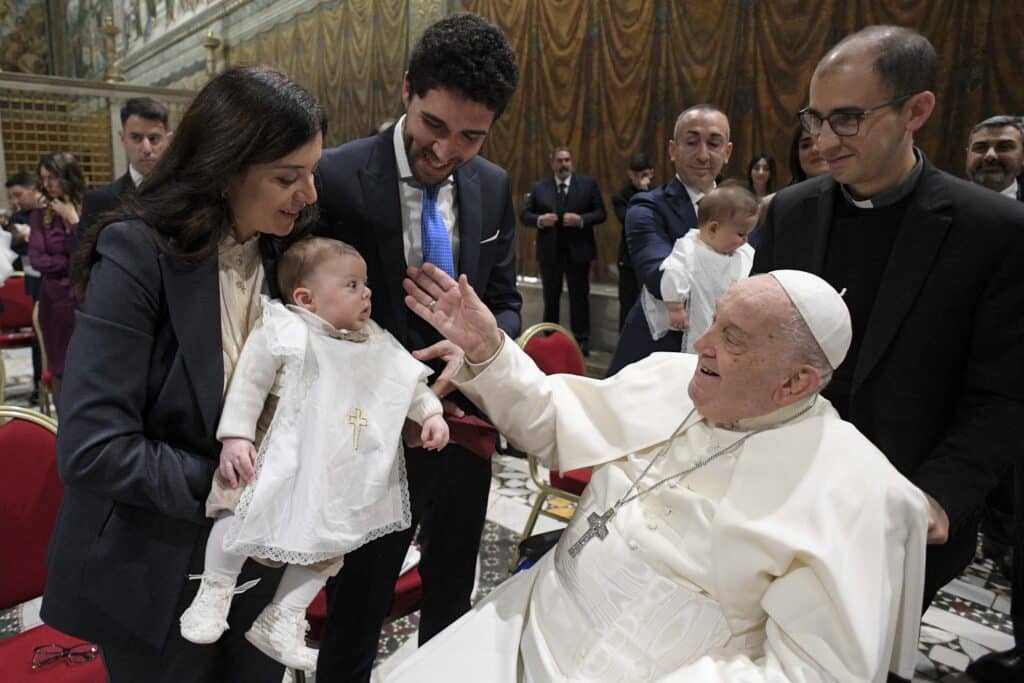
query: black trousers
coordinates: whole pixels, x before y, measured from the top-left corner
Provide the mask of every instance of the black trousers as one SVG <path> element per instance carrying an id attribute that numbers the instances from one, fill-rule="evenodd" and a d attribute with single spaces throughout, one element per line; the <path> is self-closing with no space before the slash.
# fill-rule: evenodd
<path id="1" fill-rule="evenodd" d="M 560 258 L 556 263 L 540 263 L 540 270 L 542 281 L 544 308 L 543 321 L 548 322 L 559 323 L 560 305 L 563 277 L 567 283 L 570 312 L 570 328 L 576 340 L 582 344 L 589 341 L 590 331 L 589 288 L 589 277 L 590 263 L 570 263 Z"/>
<path id="2" fill-rule="evenodd" d="M 629 265 L 620 262 L 618 265 L 619 269 L 618 294 L 619 308 L 619 331 L 621 332 L 625 323 L 626 317 L 639 297 L 640 289 L 634 269 Z"/>
<path id="3" fill-rule="evenodd" d="M 966 567 L 971 563 L 976 553 L 979 520 L 976 516 L 973 520 L 952 531 L 946 544 L 938 545 L 927 545 L 926 557 L 925 578 L 922 613 L 928 608 L 938 591 L 951 580 L 961 575 Z"/>
<path id="4" fill-rule="evenodd" d="M 139 642 L 128 639 L 116 642 L 99 643 L 110 683 L 177 683 L 187 681 L 191 683 L 280 683 L 284 674 L 284 666 L 266 656 L 244 639 L 244 634 L 275 593 L 283 568 L 272 569 L 248 560 L 238 580 L 239 585 L 254 578 L 261 579 L 256 586 L 233 599 L 228 619 L 229 628 L 215 645 L 197 645 L 183 639 L 175 619 L 163 650 L 158 652 Z M 187 608 L 198 590 L 199 580 L 188 581 L 177 607 L 178 615 Z"/>
<path id="5" fill-rule="evenodd" d="M 418 449 L 406 449 L 406 457 L 413 521 L 410 529 L 380 538 L 347 555 L 341 572 L 327 584 L 328 616 L 321 638 L 317 680 L 332 683 L 346 681 L 368 681 L 377 652 L 380 630 L 389 610 L 403 559 L 418 522 L 421 526 L 420 537 L 422 553 L 419 569 L 424 584 L 418 642 L 424 643 L 469 610 L 491 479 L 490 462 L 456 445 L 451 445 L 437 454 Z"/>

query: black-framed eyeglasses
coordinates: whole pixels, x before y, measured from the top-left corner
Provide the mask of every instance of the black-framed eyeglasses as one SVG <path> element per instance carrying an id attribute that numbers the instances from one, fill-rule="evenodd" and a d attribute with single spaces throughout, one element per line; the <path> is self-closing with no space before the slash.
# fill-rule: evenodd
<path id="1" fill-rule="evenodd" d="M 828 121 L 829 127 L 835 135 L 843 137 L 854 136 L 859 132 L 860 121 L 877 112 L 889 107 L 898 107 L 911 98 L 915 94 L 907 94 L 872 108 L 860 110 L 846 110 L 834 112 L 824 117 L 818 112 L 808 107 L 798 112 L 798 117 L 802 128 L 813 136 L 819 134 L 824 121 Z"/>
<path id="2" fill-rule="evenodd" d="M 32 669 L 36 669 L 50 665 L 63 659 L 69 664 L 82 664 L 94 660 L 98 654 L 98 647 L 91 643 L 76 643 L 70 647 L 64 647 L 58 644 L 41 645 L 33 648 Z"/>

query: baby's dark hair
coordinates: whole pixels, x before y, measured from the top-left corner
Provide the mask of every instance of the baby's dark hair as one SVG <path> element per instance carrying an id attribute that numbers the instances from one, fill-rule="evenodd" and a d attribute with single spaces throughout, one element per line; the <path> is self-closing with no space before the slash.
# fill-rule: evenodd
<path id="1" fill-rule="evenodd" d="M 321 237 L 310 237 L 294 243 L 284 252 L 277 265 L 278 284 L 285 303 L 294 304 L 293 294 L 296 289 L 307 284 L 309 279 L 319 267 L 331 258 L 349 255 L 362 259 L 357 249 L 342 241 Z"/>
<path id="2" fill-rule="evenodd" d="M 741 184 L 733 180 L 727 180 L 706 194 L 699 200 L 698 209 L 698 225 L 703 225 L 712 220 L 723 222 L 730 220 L 738 216 L 746 217 L 756 215 L 759 207 L 758 201 L 754 194 Z"/>

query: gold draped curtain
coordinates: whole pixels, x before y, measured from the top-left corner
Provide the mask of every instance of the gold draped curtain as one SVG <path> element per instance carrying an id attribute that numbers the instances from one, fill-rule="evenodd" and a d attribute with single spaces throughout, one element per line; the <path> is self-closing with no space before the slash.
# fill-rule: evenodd
<path id="1" fill-rule="evenodd" d="M 612 282 L 620 230 L 607 197 L 624 183 L 628 155 L 643 150 L 652 156 L 659 184 L 671 176 L 667 144 L 676 115 L 685 107 L 700 102 L 715 102 L 729 114 L 735 150 L 725 174 L 742 179 L 751 155 L 763 150 L 775 157 L 783 184 L 788 181 L 788 144 L 796 125 L 795 113 L 806 104 L 808 82 L 816 62 L 841 37 L 866 25 L 887 23 L 914 27 L 929 38 L 939 53 L 940 67 L 937 109 L 916 140 L 934 164 L 962 176 L 966 137 L 973 124 L 994 113 L 1024 113 L 1023 42 L 1024 4 L 1002 0 L 727 0 L 720 2 L 668 0 L 462 0 L 462 8 L 492 19 L 506 34 L 520 63 L 521 81 L 515 97 L 489 137 L 482 153 L 510 171 L 518 198 L 550 171 L 547 159 L 553 144 L 567 144 L 573 152 L 576 170 L 597 177 L 605 196 L 610 221 L 598 229 L 598 259 L 592 272 L 593 281 Z M 533 230 L 521 229 L 517 244 L 520 273 L 537 274 Z"/>
<path id="2" fill-rule="evenodd" d="M 248 39 L 232 49 L 231 60 L 232 64 L 266 64 L 284 71 L 318 97 L 329 118 L 327 145 L 334 145 L 369 134 L 380 120 L 398 115 L 401 109 L 401 87 L 405 66 L 408 25 L 408 0 L 347 0 L 341 3 L 326 5 L 290 19 Z"/>

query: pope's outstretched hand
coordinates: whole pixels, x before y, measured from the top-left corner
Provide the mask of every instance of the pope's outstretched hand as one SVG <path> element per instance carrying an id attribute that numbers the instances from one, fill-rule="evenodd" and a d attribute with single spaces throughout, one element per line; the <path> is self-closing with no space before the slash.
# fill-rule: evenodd
<path id="1" fill-rule="evenodd" d="M 481 362 L 491 358 L 501 346 L 503 336 L 492 313 L 477 295 L 463 273 L 457 282 L 442 270 L 429 263 L 425 263 L 422 268 L 409 267 L 403 285 L 406 292 L 405 303 L 414 312 L 430 324 L 441 334 L 463 350 L 470 361 Z"/>

